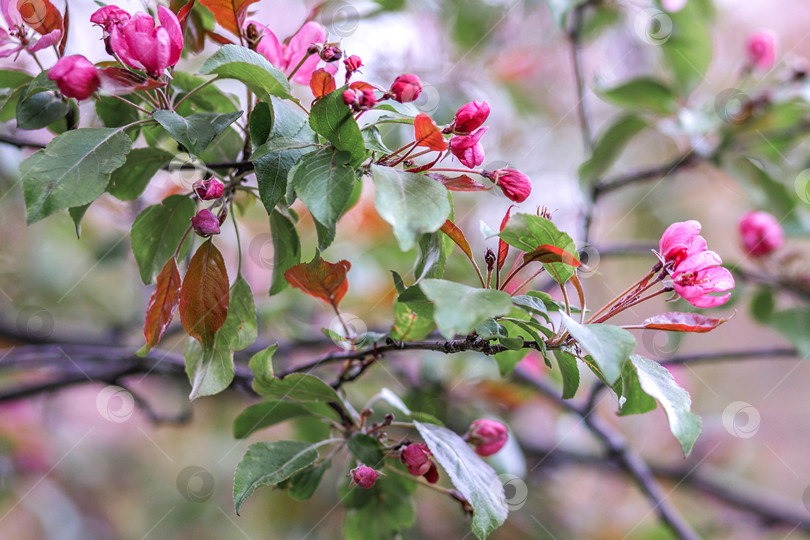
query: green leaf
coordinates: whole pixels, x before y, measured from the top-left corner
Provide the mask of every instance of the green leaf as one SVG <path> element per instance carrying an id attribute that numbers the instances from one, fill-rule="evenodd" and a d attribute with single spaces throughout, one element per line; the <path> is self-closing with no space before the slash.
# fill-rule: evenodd
<path id="1" fill-rule="evenodd" d="M 804 357 L 810 356 L 810 332 L 807 331 L 810 326 L 810 310 L 803 308 L 794 308 L 776 312 L 772 316 L 769 323 L 772 328 L 780 333 L 790 341 L 797 349 L 799 356 Z"/>
<path id="2" fill-rule="evenodd" d="M 95 102 L 95 110 L 97 115 L 105 127 L 121 127 L 139 120 L 139 113 L 137 109 L 125 104 L 111 96 L 100 96 Z M 130 101 L 138 101 L 137 96 L 129 95 L 124 97 Z"/>
<path id="3" fill-rule="evenodd" d="M 144 191 L 156 173 L 171 162 L 173 155 L 159 148 L 148 147 L 134 149 L 128 154 L 124 165 L 113 172 L 107 187 L 107 192 L 122 201 L 129 201 L 138 198 Z"/>
<path id="4" fill-rule="evenodd" d="M 233 113 L 195 113 L 185 118 L 174 112 L 166 110 L 158 110 L 153 113 L 153 118 L 179 143 L 190 153 L 196 155 L 201 155 L 213 140 L 242 115 L 241 111 Z"/>
<path id="5" fill-rule="evenodd" d="M 245 279 L 240 273 L 231 288 L 228 314 L 224 324 L 217 333 L 216 341 L 222 340 L 224 344 L 236 351 L 242 350 L 253 344 L 257 337 L 257 318 L 252 289 Z"/>
<path id="6" fill-rule="evenodd" d="M 355 180 L 354 170 L 347 165 L 351 157 L 347 152 L 338 152 L 331 148 L 324 149 L 304 155 L 295 169 L 291 179 L 297 196 L 303 201 L 315 219 L 325 227 L 330 229 L 334 227 L 346 208 L 353 191 Z"/>
<path id="7" fill-rule="evenodd" d="M 290 479 L 290 485 L 289 494 L 293 499 L 300 500 L 308 500 L 313 496 L 319 485 L 324 474 L 331 466 L 331 460 L 327 459 L 316 466 L 311 468 L 305 469 L 294 474 Z"/>
<path id="8" fill-rule="evenodd" d="M 252 384 L 257 393 L 263 394 L 265 389 L 269 387 L 274 382 L 275 378 L 272 362 L 272 358 L 279 345 L 273 345 L 253 355 L 249 361 L 249 368 L 253 374 L 254 379 Z"/>
<path id="9" fill-rule="evenodd" d="M 25 130 L 33 130 L 45 127 L 65 117 L 69 110 L 68 104 L 49 92 L 39 92 L 31 95 L 18 101 L 16 107 L 17 128 Z"/>
<path id="10" fill-rule="evenodd" d="M 267 142 L 273 129 L 274 121 L 274 115 L 272 106 L 269 103 L 260 101 L 256 105 L 250 115 L 249 120 L 249 129 L 251 138 L 251 142 L 254 148 L 255 148 Z"/>
<path id="11" fill-rule="evenodd" d="M 402 251 L 408 251 L 414 247 L 422 234 L 435 232 L 440 229 L 450 214 L 451 209 L 446 188 L 440 183 L 426 176 L 397 170 L 390 167 L 372 165 L 372 175 L 376 188 L 375 205 L 380 216 L 387 222 L 391 224 Z"/>
<path id="12" fill-rule="evenodd" d="M 514 214 L 498 236 L 508 244 L 522 251 L 530 253 L 542 245 L 552 245 L 572 254 L 577 253 L 575 244 L 569 235 L 561 231 L 549 220 L 533 214 Z M 575 274 L 575 268 L 568 264 L 559 262 L 542 264 L 557 283 L 563 284 Z"/>
<path id="13" fill-rule="evenodd" d="M 748 157 L 738 157 L 725 164 L 724 169 L 729 171 L 738 182 L 743 185 L 753 202 L 752 206 L 766 207 L 771 210 L 774 214 L 784 218 L 783 224 L 797 221 L 795 210 L 798 201 L 794 190 L 789 188 L 783 183 L 777 180 L 759 163 Z M 757 138 L 762 136 L 762 132 L 757 132 Z M 799 187 L 798 182 L 795 187 Z"/>
<path id="14" fill-rule="evenodd" d="M 669 66 L 674 76 L 675 85 L 683 96 L 689 95 L 694 88 L 703 81 L 713 55 L 713 44 L 711 28 L 709 22 L 711 11 L 711 2 L 700 0 L 689 0 L 679 12 L 668 12 L 664 15 L 671 21 L 672 27 L 671 34 L 660 45 L 665 61 Z"/>
<path id="15" fill-rule="evenodd" d="M 419 253 L 414 271 L 417 283 L 425 278 L 442 278 L 444 273 L 448 256 L 452 252 L 454 245 L 453 240 L 443 233 L 429 233 L 421 236 L 418 243 Z"/>
<path id="16" fill-rule="evenodd" d="M 629 110 L 639 112 L 647 111 L 662 115 L 669 115 L 676 111 L 678 105 L 673 91 L 662 82 L 651 77 L 640 77 L 631 80 L 609 89 L 598 90 L 599 95 L 607 101 Z"/>
<path id="17" fill-rule="evenodd" d="M 375 152 L 382 155 L 386 155 L 392 152 L 383 142 L 379 129 L 375 126 L 369 126 L 362 129 L 362 133 L 365 141 L 366 150 L 370 152 Z"/>
<path id="18" fill-rule="evenodd" d="M 648 125 L 646 121 L 634 115 L 626 115 L 617 119 L 600 135 L 595 143 L 591 157 L 580 166 L 578 173 L 581 182 L 587 186 L 600 178 L 613 164 L 619 157 L 630 140 L 634 137 Z"/>
<path id="19" fill-rule="evenodd" d="M 203 347 L 197 339 L 189 337 L 186 343 L 184 354 L 186 373 L 192 386 L 189 399 L 193 400 L 199 397 L 215 395 L 223 391 L 229 387 L 234 378 L 233 349 L 221 340 L 216 340 L 213 345 Z"/>
<path id="20" fill-rule="evenodd" d="M 31 82 L 34 78 L 29 74 L 21 70 L 5 69 L 0 69 L 0 88 L 17 88 L 20 86 Z"/>
<path id="21" fill-rule="evenodd" d="M 312 415 L 312 413 L 309 409 L 301 405 L 285 401 L 267 401 L 246 408 L 234 421 L 233 432 L 235 438 L 242 439 L 247 437 L 257 431 L 266 428 L 295 417 Z"/>
<path id="22" fill-rule="evenodd" d="M 133 144 L 122 128 L 82 128 L 67 132 L 54 138 L 45 149 L 37 151 L 20 165 L 20 169 L 27 211 L 28 224 L 36 222 L 54 213 L 67 208 L 84 205 L 92 202 L 102 194 L 107 186 L 112 172 L 123 165 Z"/>
<path id="23" fill-rule="evenodd" d="M 370 435 L 362 433 L 355 433 L 348 441 L 348 448 L 354 457 L 362 463 L 373 468 L 378 468 L 382 466 L 385 458 L 379 440 Z"/>
<path id="24" fill-rule="evenodd" d="M 414 424 L 435 458 L 449 476 L 453 484 L 472 506 L 474 513 L 472 520 L 472 530 L 479 539 L 485 538 L 506 520 L 508 509 L 502 485 L 495 471 L 481 459 L 463 439 L 454 432 L 440 426 L 415 421 Z"/>
<path id="25" fill-rule="evenodd" d="M 179 91 L 175 97 L 177 101 L 183 99 L 192 90 L 197 90 L 186 99 L 175 111 L 182 116 L 187 116 L 195 112 L 210 112 L 227 113 L 239 111 L 232 99 L 213 85 L 210 85 L 196 89 L 206 82 L 203 78 L 193 76 L 187 73 L 175 70 L 172 74 L 172 88 Z"/>
<path id="26" fill-rule="evenodd" d="M 630 355 L 630 365 L 635 368 L 641 389 L 647 394 L 659 402 L 667 415 L 671 432 L 676 438 L 680 444 L 685 457 L 689 455 L 702 429 L 702 422 L 699 416 L 691 412 L 691 398 L 688 392 L 679 386 L 666 368 L 653 361 L 637 355 Z"/>
<path id="27" fill-rule="evenodd" d="M 219 48 L 212 56 L 207 59 L 199 70 L 201 74 L 215 74 L 222 78 L 239 80 L 244 84 L 261 99 L 269 99 L 271 95 L 287 99 L 293 99 L 289 94 L 290 86 L 286 76 L 272 65 L 264 56 L 245 47 L 228 44 Z"/>
<path id="28" fill-rule="evenodd" d="M 755 292 L 751 299 L 749 307 L 749 311 L 752 319 L 761 324 L 766 324 L 770 321 L 775 309 L 775 301 L 772 289 L 762 288 Z"/>
<path id="29" fill-rule="evenodd" d="M 168 259 L 172 257 L 180 242 L 190 225 L 190 220 L 195 214 L 196 209 L 193 201 L 188 197 L 181 195 L 172 195 L 163 200 L 161 204 L 151 206 L 142 211 L 134 221 L 131 234 L 133 252 L 140 271 L 140 275 L 144 284 L 150 284 Z M 184 245 L 179 258 L 183 257 L 191 243 L 187 240 Z"/>
<path id="30" fill-rule="evenodd" d="M 342 94 L 346 87 L 331 92 L 317 100 L 313 105 L 310 113 L 309 124 L 314 131 L 329 140 L 337 150 L 349 152 L 351 156 L 350 162 L 353 167 L 359 166 L 366 157 L 365 141 L 351 110 L 343 101 Z"/>
<path id="31" fill-rule="evenodd" d="M 334 389 L 322 380 L 312 375 L 299 373 L 287 375 L 284 379 L 272 379 L 264 381 L 264 388 L 260 391 L 263 395 L 277 399 L 287 399 L 300 402 L 338 402 L 342 401 Z"/>
<path id="32" fill-rule="evenodd" d="M 428 336 L 436 327 L 434 320 L 434 306 L 427 298 L 419 287 L 415 285 L 402 292 L 393 306 L 394 316 L 393 328 L 390 333 L 391 338 L 400 341 L 419 341 Z"/>
<path id="33" fill-rule="evenodd" d="M 449 281 L 434 279 L 425 279 L 419 285 L 429 300 L 433 302 L 435 306 L 434 319 L 440 331 L 445 338 L 450 339 L 457 334 L 467 335 L 478 326 L 491 318 L 508 314 L 511 309 L 511 297 L 506 292 L 487 289 L 473 288 L 465 285 Z"/>
<path id="34" fill-rule="evenodd" d="M 81 222 L 84 216 L 92 203 L 88 203 L 88 204 L 80 206 L 69 208 L 68 212 L 70 216 L 73 221 L 77 237 L 81 237 Z"/>
<path id="35" fill-rule="evenodd" d="M 632 361 L 624 364 L 621 379 L 614 385 L 614 389 L 619 397 L 619 410 L 618 415 L 623 416 L 635 414 L 643 414 L 654 410 L 657 406 L 655 399 L 648 395 L 641 387 L 637 371 Z"/>
<path id="36" fill-rule="evenodd" d="M 565 351 L 559 350 L 555 350 L 554 355 L 559 367 L 563 385 L 562 399 L 570 399 L 574 397 L 578 388 L 580 380 L 579 370 L 577 360 L 575 356 Z"/>
<path id="37" fill-rule="evenodd" d="M 233 493 L 235 510 L 238 515 L 243 502 L 259 487 L 275 485 L 315 462 L 318 457 L 318 453 L 315 446 L 305 442 L 289 441 L 280 441 L 272 443 L 261 442 L 252 444 L 236 468 Z"/>
<path id="38" fill-rule="evenodd" d="M 280 292 L 287 288 L 289 284 L 283 274 L 290 268 L 301 262 L 301 247 L 299 237 L 294 224 L 277 210 L 273 210 L 270 215 L 270 224 L 273 246 L 273 260 L 272 277 L 269 292 L 271 296 Z"/>
<path id="39" fill-rule="evenodd" d="M 344 486 L 341 490 L 341 499 L 346 507 L 343 535 L 345 540 L 386 540 L 399 537 L 402 530 L 412 526 L 415 521 L 415 512 L 410 494 L 416 488 L 416 483 L 395 474 L 390 474 L 383 478 L 379 478 L 371 489 L 367 490 L 357 487 L 350 489 Z"/>
<path id="40" fill-rule="evenodd" d="M 606 381 L 612 385 L 621 375 L 623 366 L 633 351 L 636 343 L 635 339 L 630 332 L 616 326 L 601 324 L 579 324 L 566 314 L 560 313 L 567 330 L 577 341 L 593 358 Z"/>

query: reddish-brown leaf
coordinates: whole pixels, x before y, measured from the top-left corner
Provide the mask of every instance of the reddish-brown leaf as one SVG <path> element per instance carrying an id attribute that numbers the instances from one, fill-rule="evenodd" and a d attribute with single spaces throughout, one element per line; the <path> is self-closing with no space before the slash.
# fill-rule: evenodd
<path id="1" fill-rule="evenodd" d="M 414 120 L 415 140 L 417 141 L 416 146 L 423 146 L 435 151 L 443 151 L 447 149 L 447 144 L 443 136 L 441 131 L 427 114 L 423 113 L 419 113 Z"/>
<path id="2" fill-rule="evenodd" d="M 430 173 L 427 175 L 442 183 L 449 191 L 485 191 L 491 189 L 485 185 L 474 180 L 467 175 L 463 175 L 455 177 L 449 177 L 436 173 Z"/>
<path id="3" fill-rule="evenodd" d="M 499 272 L 502 269 L 504 265 L 509 252 L 509 246 L 504 240 L 499 238 L 498 253 L 497 268 Z M 510 205 L 510 207 L 508 208 L 500 226 L 500 232 L 502 232 L 509 221 L 511 209 L 516 205 Z"/>
<path id="4" fill-rule="evenodd" d="M 177 16 L 182 30 L 184 32 L 187 24 L 188 18 L 192 10 L 196 0 L 190 0 L 177 12 Z"/>
<path id="5" fill-rule="evenodd" d="M 62 30 L 63 26 L 63 21 L 62 16 L 58 9 L 48 0 L 17 0 L 17 8 L 22 19 L 25 23 L 39 34 L 44 35 L 56 29 Z"/>
<path id="6" fill-rule="evenodd" d="M 223 325 L 227 317 L 229 302 L 229 282 L 223 257 L 212 241 L 209 240 L 200 246 L 191 260 L 181 287 L 179 308 L 182 324 L 188 335 L 198 339 L 204 347 L 213 345 L 215 334 Z"/>
<path id="7" fill-rule="evenodd" d="M 60 57 L 64 55 L 69 31 L 69 6 L 66 1 L 65 7 L 65 11 L 63 21 L 63 25 L 62 34 L 58 46 L 58 52 Z"/>
<path id="8" fill-rule="evenodd" d="M 104 91 L 111 94 L 128 94 L 135 91 L 152 90 L 163 86 L 166 84 L 155 79 L 144 77 L 132 71 L 118 67 L 108 67 L 97 70 L 104 90 Z"/>
<path id="9" fill-rule="evenodd" d="M 171 258 L 164 266 L 157 278 L 156 288 L 148 303 L 143 331 L 147 344 L 147 348 L 151 348 L 157 345 L 171 322 L 175 311 L 180 301 L 181 280 L 175 259 Z"/>
<path id="10" fill-rule="evenodd" d="M 582 264 L 575 256 L 559 247 L 551 245 L 542 245 L 531 252 L 524 254 L 524 263 L 536 261 L 543 263 L 564 263 L 574 267 L 578 267 Z"/>
<path id="11" fill-rule="evenodd" d="M 211 31 L 205 31 L 206 35 L 214 41 L 221 44 L 225 45 L 229 44 L 233 44 L 232 40 L 218 33 Z"/>
<path id="12" fill-rule="evenodd" d="M 346 276 L 352 265 L 347 261 L 343 260 L 336 263 L 330 263 L 322 259 L 317 252 L 315 257 L 310 263 L 300 263 L 287 270 L 284 275 L 286 280 L 294 287 L 300 289 L 308 295 L 324 300 L 336 308 L 348 290 L 348 282 Z"/>
<path id="13" fill-rule="evenodd" d="M 376 90 L 376 87 L 366 82 L 362 81 L 355 81 L 350 84 L 349 88 L 353 90 L 366 90 L 364 89 Z"/>
<path id="14" fill-rule="evenodd" d="M 312 92 L 315 98 L 319 98 L 335 90 L 336 86 L 335 80 L 333 76 L 323 68 L 319 68 L 313 72 L 309 85 Z"/>
<path id="15" fill-rule="evenodd" d="M 681 332 L 687 332 L 702 333 L 709 332 L 725 322 L 729 319 L 707 317 L 697 313 L 669 312 L 650 317 L 642 323 L 641 328 Z"/>
<path id="16" fill-rule="evenodd" d="M 443 232 L 454 241 L 459 248 L 461 248 L 470 260 L 474 261 L 471 249 L 463 233 L 454 223 L 449 220 L 447 220 L 441 228 L 442 233 Z"/>
<path id="17" fill-rule="evenodd" d="M 200 0 L 200 3 L 207 8 L 213 14 L 215 19 L 222 27 L 236 35 L 241 36 L 247 10 L 250 5 L 259 0 Z"/>

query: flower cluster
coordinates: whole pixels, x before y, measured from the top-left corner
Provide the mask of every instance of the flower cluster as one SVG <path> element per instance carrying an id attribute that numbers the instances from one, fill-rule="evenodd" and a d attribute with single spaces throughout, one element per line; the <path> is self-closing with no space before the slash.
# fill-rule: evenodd
<path id="1" fill-rule="evenodd" d="M 474 101 L 463 106 L 457 111 L 453 122 L 446 130 L 454 134 L 449 143 L 450 150 L 461 163 L 470 168 L 474 168 L 482 164 L 484 160 L 484 150 L 480 140 L 488 129 L 487 127 L 481 127 L 488 117 L 490 112 L 490 105 L 485 101 Z"/>
<path id="2" fill-rule="evenodd" d="M 8 30 L 0 28 L 0 58 L 5 58 L 20 52 L 24 49 L 32 54 L 58 43 L 62 36 L 62 30 L 58 28 L 48 31 L 42 24 L 44 15 L 40 13 L 28 13 L 24 14 L 20 12 L 20 7 L 37 10 L 37 7 L 21 2 L 4 0 L 0 5 Z M 40 38 L 36 39 L 29 32 L 24 23 L 31 27 L 38 33 L 42 34 Z"/>
<path id="3" fill-rule="evenodd" d="M 725 291 L 731 290 L 735 284 L 733 277 L 728 269 L 721 267 L 722 261 L 719 255 L 713 251 L 708 250 L 706 240 L 700 235 L 701 224 L 693 219 L 688 221 L 674 223 L 668 227 L 662 236 L 659 245 L 661 259 L 666 273 L 671 276 L 675 292 L 694 306 L 704 308 L 717 306 L 726 302 L 731 295 Z M 716 297 L 711 293 L 726 293 Z"/>

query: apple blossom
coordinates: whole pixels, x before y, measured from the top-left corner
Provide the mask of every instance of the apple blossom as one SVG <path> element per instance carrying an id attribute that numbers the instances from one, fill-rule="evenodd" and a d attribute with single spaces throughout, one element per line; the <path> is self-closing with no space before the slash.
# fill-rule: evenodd
<path id="1" fill-rule="evenodd" d="M 481 137 L 486 133 L 487 127 L 483 127 L 469 135 L 458 135 L 451 138 L 449 145 L 451 152 L 458 158 L 461 163 L 470 168 L 474 168 L 482 164 L 485 156 L 484 149 L 480 141 Z"/>
<path id="2" fill-rule="evenodd" d="M 109 43 L 113 52 L 123 63 L 132 68 L 146 71 L 151 76 L 158 79 L 167 68 L 175 66 L 179 60 L 184 44 L 182 32 L 178 19 L 172 11 L 162 6 L 158 6 L 158 19 L 162 26 L 155 26 L 155 19 L 147 13 L 139 12 L 127 19 L 120 13 L 111 10 L 100 14 L 103 8 L 92 15 L 109 33 Z"/>
<path id="3" fill-rule="evenodd" d="M 61 93 L 68 97 L 84 100 L 91 96 L 100 85 L 100 79 L 96 68 L 86 57 L 79 55 L 72 55 L 61 58 L 48 72 L 48 79 L 55 81 Z"/>
<path id="4" fill-rule="evenodd" d="M 781 226 L 774 216 L 766 212 L 752 210 L 743 215 L 739 222 L 738 227 L 743 246 L 747 253 L 752 256 L 757 257 L 769 254 L 781 247 L 784 242 L 784 233 Z"/>
<path id="5" fill-rule="evenodd" d="M 394 81 L 390 89 L 391 94 L 395 100 L 401 103 L 411 102 L 417 99 L 422 89 L 422 84 L 420 80 L 416 75 L 410 74 L 404 74 L 397 77 Z"/>
<path id="6" fill-rule="evenodd" d="M 201 209 L 195 216 L 191 218 L 192 229 L 199 235 L 203 237 L 206 237 L 220 233 L 220 220 L 210 209 Z"/>
<path id="7" fill-rule="evenodd" d="M 351 471 L 352 483 L 364 489 L 369 489 L 373 487 L 378 477 L 378 472 L 374 469 L 365 465 L 361 465 Z"/>
<path id="8" fill-rule="evenodd" d="M 490 113 L 490 105 L 485 101 L 479 102 L 476 100 L 466 104 L 457 110 L 452 126 L 453 132 L 459 134 L 465 134 L 473 132 L 481 126 L 486 120 Z"/>

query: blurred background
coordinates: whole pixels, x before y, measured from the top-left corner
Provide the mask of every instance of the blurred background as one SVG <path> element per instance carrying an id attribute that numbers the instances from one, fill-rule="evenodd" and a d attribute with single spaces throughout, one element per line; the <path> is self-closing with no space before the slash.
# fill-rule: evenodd
<path id="1" fill-rule="evenodd" d="M 389 0 L 328 2 L 318 16 L 345 52 L 363 58 L 362 79 L 386 87 L 398 73 L 416 73 L 426 85 L 414 109 L 430 114 L 439 124 L 450 123 L 457 107 L 476 98 L 491 103 L 484 169 L 512 166 L 530 175 L 534 188 L 522 211 L 547 206 L 557 226 L 575 238 L 591 269 L 584 281 L 591 307 L 600 305 L 648 271 L 656 261 L 650 251 L 668 224 L 697 218 L 710 245 L 727 263 L 767 274 L 807 275 L 807 145 L 798 131 L 789 149 L 753 130 L 734 139 L 732 158 L 702 161 L 671 176 L 608 193 L 599 202 L 588 239 L 581 228 L 588 203 L 576 176 L 586 157 L 578 119 L 576 87 L 568 36 L 552 18 L 564 0 Z M 251 441 L 320 438 L 324 426 L 308 421 L 289 422 L 236 442 L 231 422 L 252 400 L 234 391 L 188 404 L 188 381 L 137 376 L 127 382 L 160 414 L 192 415 L 187 424 L 155 426 L 129 396 L 90 384 L 3 405 L 0 409 L 0 537 L 41 539 L 120 538 L 338 538 L 343 514 L 335 486 L 351 463 L 339 456 L 313 499 L 300 503 L 267 488 L 259 490 L 236 517 L 232 503 L 232 472 Z M 500 471 L 521 477 L 510 495 L 511 518 L 492 538 L 667 538 L 669 534 L 636 488 L 615 470 L 539 456 L 544 450 L 597 451 L 598 447 L 581 424 L 527 388 L 499 377 L 496 364 L 486 356 L 413 352 L 391 356 L 347 390 L 357 410 L 383 386 L 397 392 L 411 408 L 434 414 L 460 433 L 478 416 L 500 417 L 512 428 L 515 442 L 489 461 Z M 137 212 L 195 178 L 187 173 L 159 173 L 141 200 L 126 204 L 106 195 L 87 210 L 79 240 L 66 212 L 27 227 L 17 167 L 32 151 L 0 143 L 0 320 L 9 328 L 35 336 L 111 341 L 140 348 L 142 319 L 151 289 L 140 284 L 127 233 Z M 689 470 L 693 467 L 810 518 L 809 400 L 810 366 L 797 357 L 763 357 L 672 367 L 673 376 L 692 394 L 693 408 L 704 420 L 704 431 L 686 464 L 661 409 L 641 417 L 617 417 L 615 395 L 602 392 L 597 412 L 622 431 L 649 462 Z M 718 2 L 709 24 L 713 55 L 705 78 L 674 114 L 659 117 L 619 155 L 608 176 L 665 164 L 689 149 L 713 148 L 739 114 L 727 91 L 790 101 L 786 125 L 808 115 L 805 84 L 785 85 L 810 57 L 810 4 L 801 0 Z M 388 270 L 395 269 L 412 282 L 415 252 L 400 253 L 388 225 L 375 214 L 372 189 L 366 189 L 360 202 L 344 217 L 326 259 L 351 261 L 350 288 L 342 307 L 355 326 L 382 331 L 389 329 L 395 290 Z M 595 134 L 602 132 L 620 111 L 593 92 L 644 74 L 668 77 L 648 25 L 648 1 L 603 1 L 587 27 L 582 50 L 586 102 Z M 240 217 L 245 273 L 256 295 L 262 344 L 316 338 L 335 321 L 326 307 L 294 290 L 267 297 L 273 256 L 266 211 L 255 203 Z M 638 354 L 658 359 L 709 351 L 787 347 L 790 343 L 750 306 L 752 297 L 783 310 L 801 304 L 794 295 L 765 291 L 739 278 L 733 301 L 710 314 L 736 317 L 709 335 L 674 336 L 638 331 Z M 769 525 L 689 486 L 664 482 L 668 498 L 706 538 L 801 538 L 801 530 Z M 481 222 L 496 229 L 511 203 L 500 192 L 455 194 L 455 217 L 478 257 L 498 243 L 480 233 Z M 789 239 L 779 260 L 748 261 L 737 236 L 738 217 L 753 207 L 772 211 L 785 227 Z M 457 505 L 431 490 L 417 492 L 417 523 L 404 538 L 470 538 L 469 527 Z M 95 62 L 107 60 L 98 29 L 88 23 L 95 3 L 70 1 L 71 31 L 66 54 L 83 54 Z M 261 0 L 250 18 L 265 23 L 280 37 L 294 33 L 316 3 L 312 1 Z M 770 71 L 745 71 L 747 36 L 765 28 L 777 35 L 778 61 Z M 657 299 L 622 314 L 618 322 L 635 325 L 652 314 L 689 308 Z M 732 164 L 751 152 L 776 186 L 756 181 Z M 233 277 L 236 266 L 236 238 L 229 226 L 218 241 Z M 53 136 L 47 131 L 19 132 L 13 119 L 0 125 L 2 133 L 44 143 Z M 475 282 L 459 252 L 448 261 L 448 277 Z M 308 260 L 317 242 L 311 220 L 302 220 L 303 259 Z M 411 136 L 406 128 L 383 128 L 383 139 L 394 149 Z M 328 341 L 299 356 L 285 353 L 278 361 L 292 365 L 331 348 Z M 520 368 L 556 380 L 539 359 L 529 354 Z M 0 60 L 3 67 L 38 71 L 26 55 Z M 192 74 L 217 44 L 208 44 L 204 55 L 183 59 L 179 68 Z M 99 125 L 90 102 L 81 106 L 81 125 Z M 165 341 L 164 348 L 181 355 L 183 341 L 175 335 Z M 26 379 L 7 375 L 0 383 L 6 390 Z M 144 8 L 140 1 L 117 2 L 130 12 Z M 238 84 L 217 84 L 243 101 Z M 309 88 L 298 87 L 295 94 L 310 100 Z M 56 60 L 46 53 L 40 56 L 46 68 Z"/>

